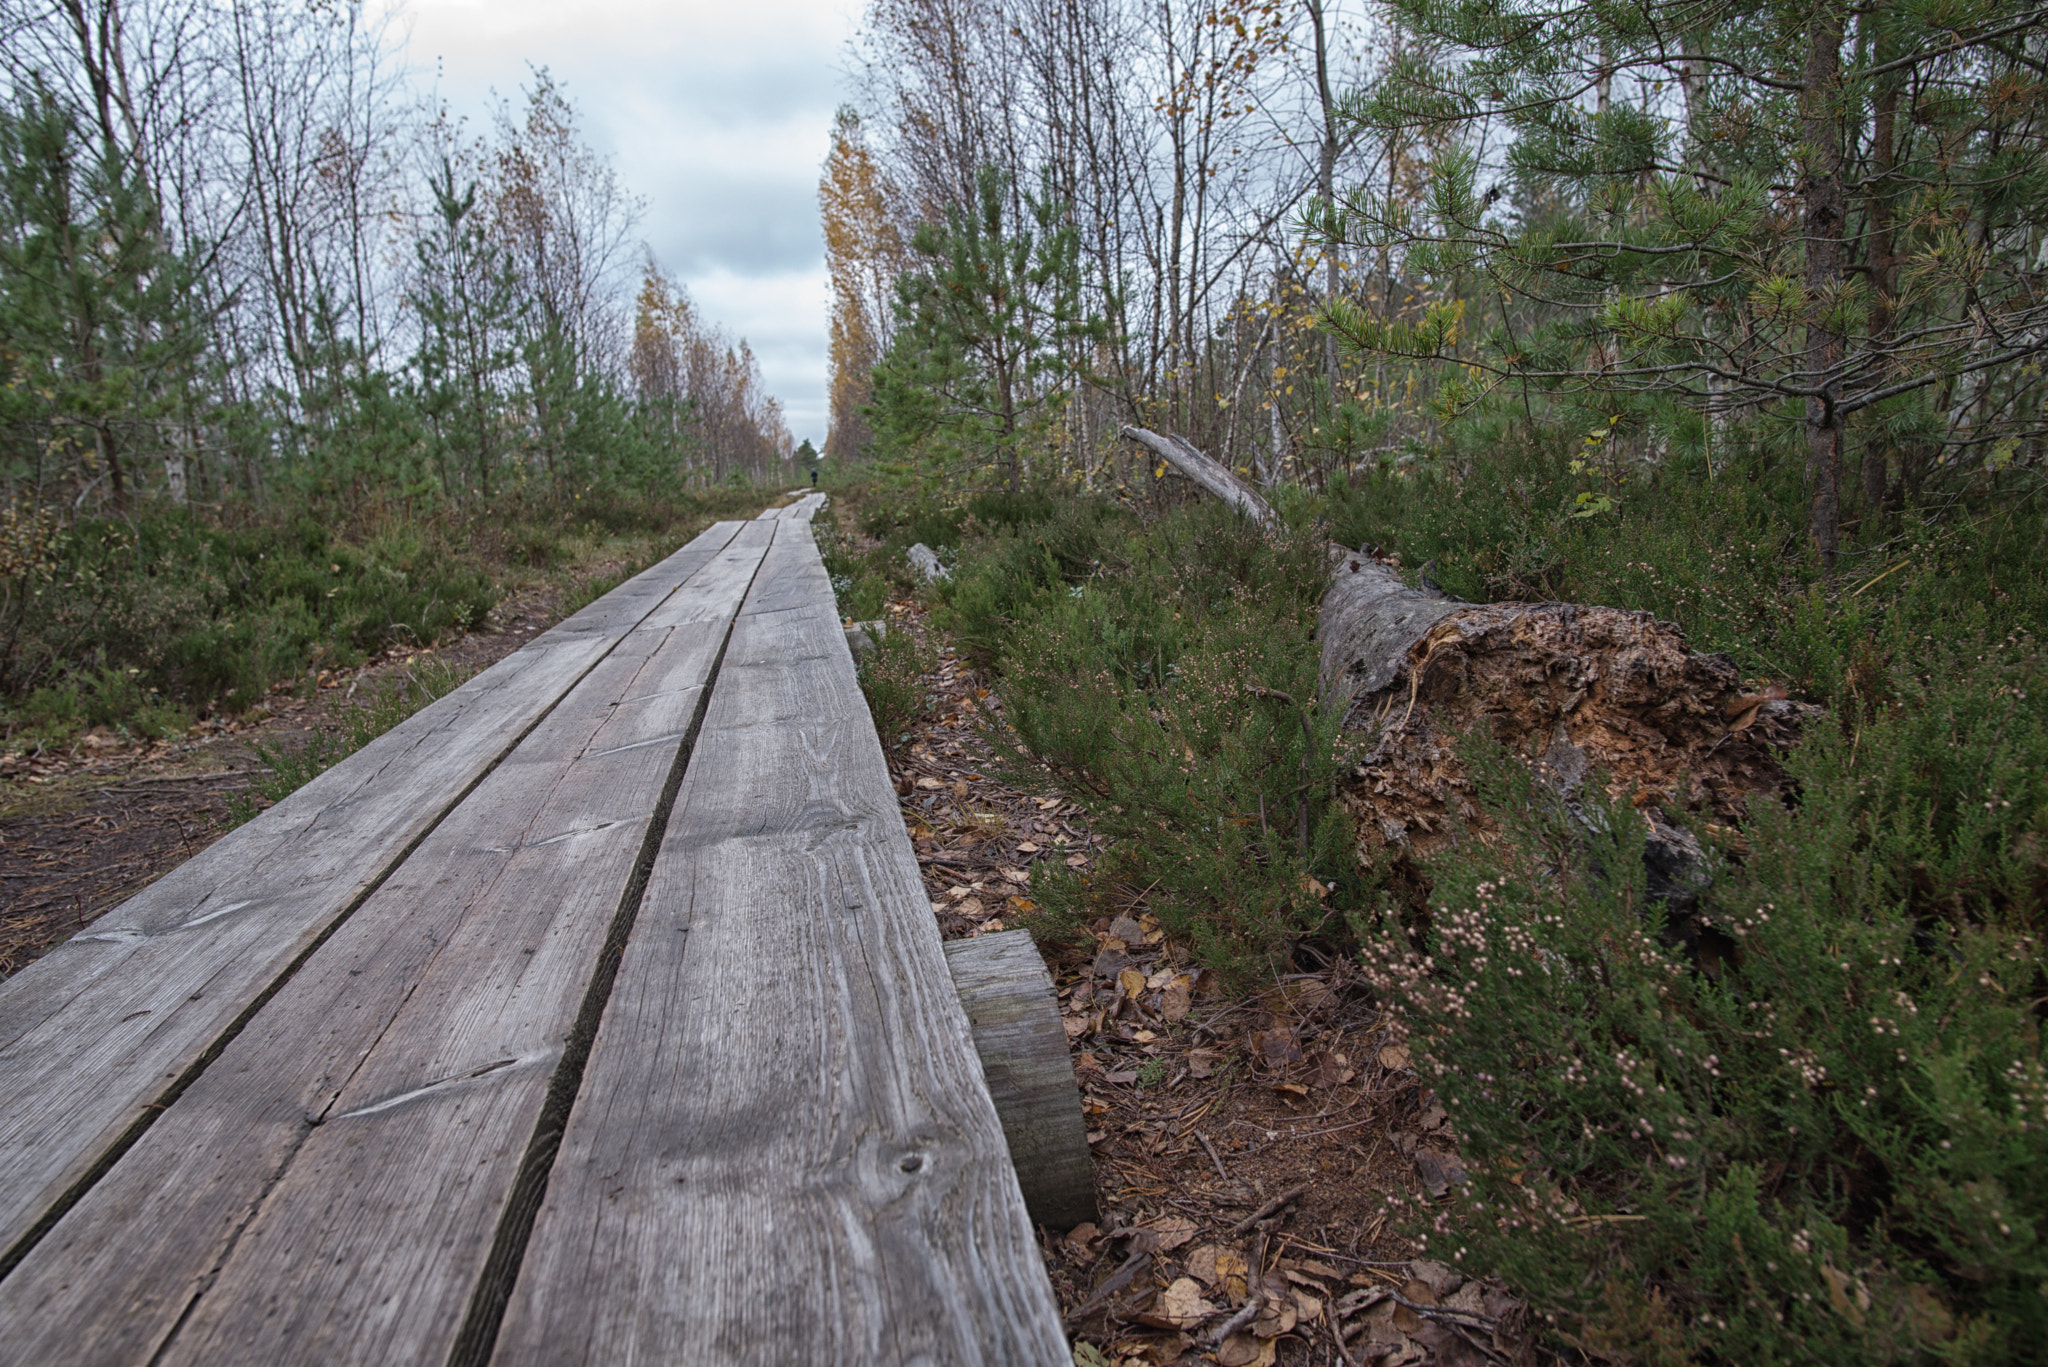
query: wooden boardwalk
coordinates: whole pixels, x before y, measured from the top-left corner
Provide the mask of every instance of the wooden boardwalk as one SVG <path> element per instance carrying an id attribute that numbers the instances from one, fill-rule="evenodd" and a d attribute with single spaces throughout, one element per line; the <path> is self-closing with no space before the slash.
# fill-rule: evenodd
<path id="1" fill-rule="evenodd" d="M 3 984 L 0 1000 L 0 1364 L 506 1363 L 1051 1364 L 1070 1360 L 1017 1179 L 920 882 L 808 522 L 818 496 L 749 523 L 722 523 L 315 780 Z"/>

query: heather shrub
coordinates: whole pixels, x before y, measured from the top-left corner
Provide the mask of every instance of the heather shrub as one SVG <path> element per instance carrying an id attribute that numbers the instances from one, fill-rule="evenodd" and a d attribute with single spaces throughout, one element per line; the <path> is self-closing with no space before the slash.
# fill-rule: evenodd
<path id="1" fill-rule="evenodd" d="M 994 738 L 1019 781 L 1037 787 L 1049 771 L 1112 843 L 1091 877 L 1033 885 L 1041 933 L 1062 933 L 1078 921 L 1087 903 L 1113 884 L 1146 890 L 1147 906 L 1213 970 L 1246 980 L 1283 962 L 1303 940 L 1342 938 L 1346 900 L 1358 884 L 1349 869 L 1349 826 L 1331 795 L 1349 750 L 1337 737 L 1337 719 L 1315 703 L 1314 616 L 1324 577 L 1322 544 L 1313 527 L 1271 541 L 1233 514 L 1214 507 L 1185 507 L 1145 525 L 1097 504 L 1079 503 L 1025 533 L 967 543 L 944 602 L 961 638 L 993 656 L 1011 732 Z"/>
<path id="2" fill-rule="evenodd" d="M 875 634 L 870 645 L 856 656 L 856 673 L 879 737 L 886 749 L 901 745 L 911 724 L 927 713 L 931 705 L 929 677 L 938 667 L 937 652 L 900 624 Z"/>
<path id="3" fill-rule="evenodd" d="M 1641 887 L 1642 822 L 1632 809 L 1593 797 L 1572 811 L 1484 737 L 1465 746 L 1499 838 L 1468 841 L 1433 864 L 1429 912 L 1405 920 L 1390 904 L 1357 919 L 1369 971 L 1449 1115 L 1472 1179 L 1434 1208 L 1408 1207 L 1409 1227 L 1436 1255 L 1507 1277 L 1567 1342 L 1595 1355 L 1674 1363 L 2034 1362 L 2048 1334 L 2048 1078 L 2041 1053 L 2044 893 L 2048 893 L 2048 697 L 2030 639 L 1921 641 L 1890 670 L 1888 701 L 1858 724 L 1828 723 L 1791 760 L 1803 794 L 1791 808 L 1762 803 L 1719 855 L 1716 877 L 1681 940 Z"/>

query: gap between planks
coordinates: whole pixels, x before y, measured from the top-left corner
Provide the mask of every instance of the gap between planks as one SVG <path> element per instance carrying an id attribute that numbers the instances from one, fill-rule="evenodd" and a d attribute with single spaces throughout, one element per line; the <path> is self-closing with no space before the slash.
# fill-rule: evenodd
<path id="1" fill-rule="evenodd" d="M 126 1120 L 149 1098 L 148 1118 L 175 1103 L 274 997 L 460 801 L 489 777 L 511 750 L 545 723 L 563 699 L 749 524 L 724 523 L 487 671 L 89 928 L 74 953 L 61 950 L 0 988 L 0 1022 L 29 1022 L 0 1055 L 0 1078 L 14 1084 L 0 1134 L 0 1226 L 16 1236 L 17 1261 L 50 1228 L 147 1128 Z M 16 1163 L 16 1152 L 38 1137 L 46 1151 Z M 43 1047 L 40 1059 L 23 1058 L 30 1043 Z"/>

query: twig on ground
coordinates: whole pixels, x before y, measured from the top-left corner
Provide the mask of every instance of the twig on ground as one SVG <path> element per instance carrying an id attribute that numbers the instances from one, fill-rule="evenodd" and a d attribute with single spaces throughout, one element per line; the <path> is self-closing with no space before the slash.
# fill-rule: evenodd
<path id="1" fill-rule="evenodd" d="M 1353 1362 L 1345 1343 L 1342 1329 L 1333 1313 L 1324 1317 L 1331 1337 L 1336 1358 L 1341 1367 L 1353 1367 Z"/>
<path id="2" fill-rule="evenodd" d="M 1205 1133 L 1197 1131 L 1195 1136 L 1207 1154 L 1221 1179 L 1228 1182 L 1229 1177 L 1215 1149 Z"/>
<path id="3" fill-rule="evenodd" d="M 1234 1226 L 1230 1232 L 1234 1236 L 1241 1235 L 1301 1196 L 1308 1190 L 1307 1184 L 1301 1184 L 1284 1191 L 1267 1202 L 1252 1214 Z"/>
<path id="4" fill-rule="evenodd" d="M 1460 1321 L 1451 1321 L 1448 1326 L 1469 1344 L 1490 1360 L 1504 1362 L 1509 1360 L 1489 1344 L 1481 1341 L 1466 1324 Z"/>
<path id="5" fill-rule="evenodd" d="M 1253 1289 L 1249 1294 L 1245 1304 L 1227 1320 L 1208 1336 L 1207 1343 L 1212 1346 L 1222 1343 L 1227 1338 L 1256 1319 L 1263 1307 L 1265 1296 L 1263 1290 Z"/>
<path id="6" fill-rule="evenodd" d="M 1098 1308 L 1131 1281 L 1135 1276 L 1151 1259 L 1150 1252 L 1139 1251 L 1131 1254 L 1121 1266 L 1098 1288 L 1088 1301 L 1066 1315 L 1064 1320 L 1069 1323 L 1077 1322 Z"/>
<path id="7" fill-rule="evenodd" d="M 1425 1318 L 1439 1319 L 1447 1323 L 1464 1324 L 1491 1331 L 1496 1327 L 1496 1321 L 1484 1315 L 1448 1307 L 1428 1306 L 1409 1300 L 1398 1292 L 1389 1289 L 1389 1297 L 1398 1304 Z"/>

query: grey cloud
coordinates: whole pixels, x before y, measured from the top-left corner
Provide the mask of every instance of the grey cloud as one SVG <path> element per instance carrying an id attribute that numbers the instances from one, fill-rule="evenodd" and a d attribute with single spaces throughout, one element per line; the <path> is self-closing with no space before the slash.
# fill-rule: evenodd
<path id="1" fill-rule="evenodd" d="M 643 189 L 661 208 L 649 211 L 641 232 L 670 270 L 682 277 L 720 269 L 742 274 L 770 274 L 810 269 L 823 258 L 813 182 L 798 185 L 752 183 L 742 176 L 700 175 L 676 178 Z"/>
<path id="2" fill-rule="evenodd" d="M 823 442 L 826 413 L 826 305 L 815 191 L 834 109 L 845 98 L 837 67 L 850 20 L 841 0 L 782 0 L 748 13 L 686 0 L 608 0 L 571 10 L 540 4 L 502 10 L 452 10 L 422 3 L 409 57 L 416 66 L 431 71 L 436 57 L 446 55 L 441 93 L 475 120 L 488 118 L 490 89 L 513 99 L 532 66 L 547 66 L 583 113 L 586 136 L 614 159 L 623 182 L 648 202 L 638 233 L 727 333 L 748 338 L 798 437 Z"/>

